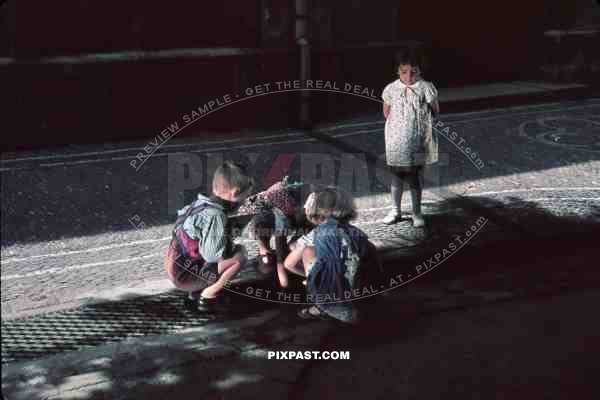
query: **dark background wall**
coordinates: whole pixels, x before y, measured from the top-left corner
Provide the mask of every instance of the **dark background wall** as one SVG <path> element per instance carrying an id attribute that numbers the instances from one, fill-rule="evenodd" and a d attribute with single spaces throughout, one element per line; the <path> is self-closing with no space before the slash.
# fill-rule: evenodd
<path id="1" fill-rule="evenodd" d="M 186 1 L 158 2 L 135 0 L 63 0 L 57 1 L 17 0 L 17 52 L 19 57 L 30 57 L 140 49 L 146 50 L 172 48 L 227 46 L 253 47 L 257 45 L 258 24 L 256 1 L 223 0 L 219 1 Z"/>
<path id="2" fill-rule="evenodd" d="M 18 63 L 0 65 L 1 100 L 5 121 L 11 121 L 19 135 L 10 135 L 3 147 L 32 146 L 90 141 L 98 142 L 152 137 L 181 116 L 217 97 L 238 92 L 252 85 L 298 78 L 298 56 L 294 41 L 294 0 L 247 0 L 150 2 L 138 0 L 62 0 L 58 2 L 31 0 L 8 0 L 0 9 L 0 57 L 10 57 Z M 430 64 L 426 75 L 440 87 L 503 80 L 536 78 L 540 63 L 544 63 L 544 30 L 576 26 L 584 8 L 586 21 L 595 24 L 588 11 L 598 6 L 587 0 L 573 2 L 546 0 L 487 2 L 468 0 L 441 2 L 334 0 L 308 0 L 310 4 L 310 39 L 312 46 L 312 75 L 313 79 L 334 80 L 371 88 L 378 94 L 386 83 L 395 78 L 393 60 L 394 52 L 408 41 L 419 41 L 427 51 Z M 297 122 L 298 94 L 267 95 L 215 113 L 185 133 L 197 135 L 201 132 L 293 126 Z M 226 47 L 261 50 L 263 54 L 203 58 L 184 56 L 158 59 L 101 61 L 85 63 L 50 64 L 38 62 L 44 57 L 114 52 Z M 334 94 L 314 93 L 313 98 L 314 117 L 320 121 L 379 108 L 377 103 Z"/>

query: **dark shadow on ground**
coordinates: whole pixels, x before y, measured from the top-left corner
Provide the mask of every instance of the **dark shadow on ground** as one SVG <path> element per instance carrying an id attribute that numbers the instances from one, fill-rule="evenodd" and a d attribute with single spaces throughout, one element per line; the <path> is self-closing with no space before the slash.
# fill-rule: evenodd
<path id="1" fill-rule="evenodd" d="M 568 208 L 558 208 L 565 214 L 557 215 L 542 207 L 537 203 L 523 200 L 519 198 L 508 198 L 502 201 L 497 199 L 481 197 L 477 199 L 478 207 L 473 214 L 473 209 L 465 209 L 463 199 L 457 198 L 439 203 L 439 209 L 456 210 L 463 210 L 464 213 L 435 214 L 428 217 L 427 233 L 421 236 L 416 246 L 404 253 L 398 252 L 393 248 L 381 248 L 382 254 L 393 251 L 395 256 L 394 260 L 387 270 L 390 277 L 402 271 L 414 271 L 416 266 L 425 264 L 432 257 L 440 266 L 434 265 L 436 271 L 419 278 L 419 282 L 431 279 L 445 279 L 484 271 L 490 266 L 504 265 L 506 269 L 514 265 L 528 265 L 532 267 L 544 259 L 554 256 L 580 255 L 593 250 L 600 236 L 600 205 L 589 205 L 586 215 L 577 215 L 575 210 L 571 215 Z M 490 219 L 483 224 L 482 216 L 486 219 L 486 210 L 498 218 L 494 221 Z M 451 254 L 442 254 L 444 250 L 449 250 Z M 459 250 L 452 250 L 451 243 Z M 436 254 L 441 254 L 441 258 L 435 259 Z M 467 231 L 474 232 L 467 237 Z M 441 267 L 441 262 L 449 263 Z M 481 209 L 485 213 L 477 213 Z M 389 239 L 393 244 L 394 238 Z"/>

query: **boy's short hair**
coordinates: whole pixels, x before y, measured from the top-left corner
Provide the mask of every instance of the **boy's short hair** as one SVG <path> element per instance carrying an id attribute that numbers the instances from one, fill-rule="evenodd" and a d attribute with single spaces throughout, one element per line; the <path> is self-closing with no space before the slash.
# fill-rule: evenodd
<path id="1" fill-rule="evenodd" d="M 254 179 L 249 174 L 246 167 L 233 161 L 226 161 L 216 169 L 213 178 L 213 188 L 221 181 L 227 184 L 232 188 L 237 189 L 237 196 L 245 196 L 251 193 L 254 186 Z"/>
<path id="2" fill-rule="evenodd" d="M 328 187 L 313 192 L 306 205 L 305 211 L 308 217 L 317 220 L 333 217 L 343 222 L 347 222 L 355 218 L 357 213 L 353 197 L 346 191 L 336 187 Z"/>

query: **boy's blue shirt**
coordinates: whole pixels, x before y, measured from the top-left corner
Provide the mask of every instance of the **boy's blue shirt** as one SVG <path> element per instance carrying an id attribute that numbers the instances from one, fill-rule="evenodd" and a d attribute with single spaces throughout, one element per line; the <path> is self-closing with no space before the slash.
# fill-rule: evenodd
<path id="1" fill-rule="evenodd" d="M 197 200 L 192 204 L 179 211 L 180 215 L 185 213 L 187 207 L 195 207 L 205 204 L 208 207 L 197 214 L 187 217 L 182 226 L 183 229 L 190 238 L 199 241 L 199 245 L 202 257 L 208 262 L 216 262 L 221 258 L 228 258 L 231 248 L 231 239 L 228 230 L 227 212 L 230 210 L 231 206 L 229 202 L 215 197 L 209 197 L 202 194 L 198 194 Z"/>

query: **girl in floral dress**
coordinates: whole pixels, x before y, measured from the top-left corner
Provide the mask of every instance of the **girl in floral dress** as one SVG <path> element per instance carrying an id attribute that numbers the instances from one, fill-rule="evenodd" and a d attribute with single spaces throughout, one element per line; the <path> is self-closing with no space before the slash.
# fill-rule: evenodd
<path id="1" fill-rule="evenodd" d="M 421 79 L 419 61 L 413 51 L 405 51 L 398 55 L 397 71 L 399 79 L 387 85 L 382 94 L 383 104 L 383 114 L 386 119 L 385 130 L 386 161 L 392 172 L 391 193 L 393 208 L 384 219 L 384 223 L 391 224 L 398 222 L 401 216 L 401 203 L 404 186 L 403 182 L 407 183 L 410 190 L 412 203 L 412 220 L 415 227 L 424 227 L 425 222 L 421 213 L 421 202 L 423 186 L 423 166 L 438 162 L 438 145 L 437 136 L 433 130 L 433 117 L 439 115 L 438 93 L 433 83 Z"/>

